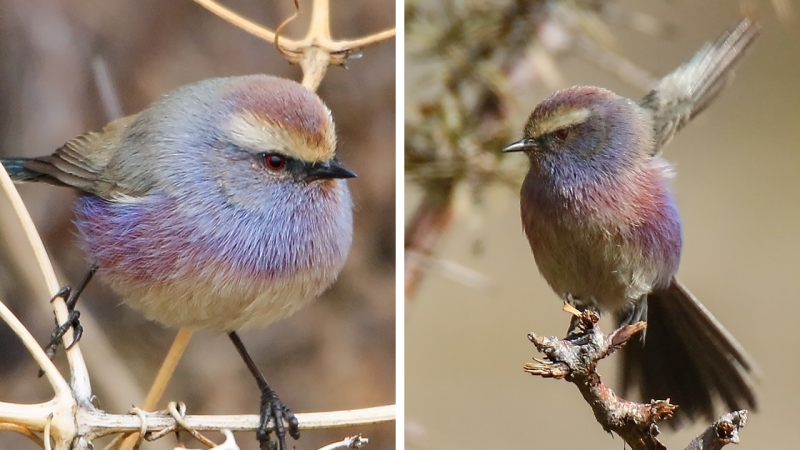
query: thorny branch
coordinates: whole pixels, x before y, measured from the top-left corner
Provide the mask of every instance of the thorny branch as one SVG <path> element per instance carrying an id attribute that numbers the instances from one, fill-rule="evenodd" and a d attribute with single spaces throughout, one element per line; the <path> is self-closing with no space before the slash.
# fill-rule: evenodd
<path id="1" fill-rule="evenodd" d="M 352 40 L 333 40 L 330 29 L 330 0 L 313 0 L 311 24 L 305 37 L 298 40 L 288 38 L 281 35 L 280 30 L 300 13 L 299 0 L 294 0 L 297 12 L 274 31 L 255 23 L 212 0 L 193 0 L 225 20 L 251 34 L 275 45 L 288 61 L 301 66 L 304 74 L 303 85 L 314 92 L 324 77 L 329 65 L 344 65 L 348 59 L 357 55 L 360 50 L 392 38 L 396 35 L 396 29 L 390 29 Z"/>
<path id="2" fill-rule="evenodd" d="M 572 331 L 567 338 L 543 337 L 532 333 L 527 336 L 546 359 L 534 359 L 535 363 L 529 363 L 524 366 L 525 372 L 545 378 L 564 379 L 576 385 L 585 400 L 592 408 L 595 418 L 605 431 L 617 433 L 633 450 L 667 450 L 657 438 L 659 431 L 656 423 L 672 417 L 674 410 L 680 405 L 673 405 L 668 400 L 652 400 L 648 403 L 637 403 L 618 397 L 615 392 L 602 382 L 596 371 L 598 362 L 621 348 L 633 337 L 646 328 L 644 321 L 624 326 L 606 335 L 596 326 L 600 316 L 591 311 L 585 311 L 576 316 L 577 331 Z M 746 422 L 747 411 L 742 410 L 724 415 L 690 443 L 685 450 L 717 450 L 730 443 L 738 443 L 738 431 Z"/>

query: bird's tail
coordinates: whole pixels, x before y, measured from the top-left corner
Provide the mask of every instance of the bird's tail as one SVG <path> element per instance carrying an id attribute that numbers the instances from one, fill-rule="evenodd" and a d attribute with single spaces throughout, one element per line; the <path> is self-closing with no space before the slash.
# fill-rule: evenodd
<path id="1" fill-rule="evenodd" d="M 747 409 L 756 410 L 758 402 L 751 376 L 761 373 L 756 364 L 737 341 L 685 287 L 674 278 L 669 288 L 648 294 L 647 340 L 631 340 L 623 351 L 622 384 L 623 394 L 634 386 L 638 386 L 643 400 L 666 399 L 679 406 L 674 420 L 669 423 L 679 427 L 683 419 L 693 420 L 701 415 L 710 421 L 715 419 L 714 402 L 717 397 L 723 401 L 730 410 Z"/>
<path id="2" fill-rule="evenodd" d="M 9 159 L 0 159 L 0 162 L 8 173 L 12 180 L 16 182 L 37 181 L 42 181 L 47 176 L 38 172 L 24 168 L 25 162 L 29 160 L 26 158 L 11 158 Z"/>

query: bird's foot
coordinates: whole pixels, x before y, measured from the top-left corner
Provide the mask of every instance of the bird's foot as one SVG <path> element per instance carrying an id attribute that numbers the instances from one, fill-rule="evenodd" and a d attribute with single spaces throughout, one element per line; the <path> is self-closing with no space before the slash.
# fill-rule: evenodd
<path id="1" fill-rule="evenodd" d="M 50 360 L 54 359 L 58 347 L 66 333 L 71 329 L 73 330 L 73 340 L 66 348 L 67 351 L 79 341 L 83 334 L 83 328 L 80 322 L 80 312 L 74 308 L 77 298 L 73 301 L 72 290 L 68 285 L 60 289 L 50 301 L 52 303 L 55 299 L 60 297 L 67 299 L 66 303 L 69 313 L 67 320 L 61 324 L 56 323 L 56 327 L 51 334 L 50 342 L 44 347 L 45 353 Z M 44 371 L 40 369 L 38 375 L 40 377 L 44 375 Z"/>
<path id="2" fill-rule="evenodd" d="M 634 304 L 628 315 L 619 325 L 620 328 L 631 325 L 634 325 L 639 322 L 647 322 L 647 316 L 648 308 L 647 297 L 645 296 L 635 303 Z M 639 334 L 639 338 L 644 344 L 646 336 L 646 328 Z"/>
<path id="3" fill-rule="evenodd" d="M 83 291 L 91 280 L 98 269 L 97 265 L 92 265 L 77 288 L 73 291 L 71 287 L 67 286 L 60 289 L 50 300 L 51 304 L 57 298 L 64 298 L 69 314 L 67 320 L 61 325 L 56 322 L 56 327 L 51 336 L 51 340 L 45 348 L 45 352 L 48 358 L 52 360 L 56 353 L 57 348 L 63 337 L 71 327 L 73 331 L 73 341 L 65 348 L 68 350 L 74 346 L 80 339 L 83 333 L 83 328 L 80 323 L 80 312 L 75 309 L 78 299 Z M 40 370 L 39 377 L 43 376 L 43 371 Z"/>
<path id="4" fill-rule="evenodd" d="M 278 397 L 274 390 L 267 386 L 266 388 L 262 388 L 260 411 L 260 423 L 256 433 L 256 437 L 260 443 L 260 450 L 288 450 L 285 437 L 287 431 L 284 420 L 288 423 L 288 432 L 290 436 L 296 440 L 300 438 L 299 424 L 294 414 Z M 268 425 L 271 418 L 274 421 L 275 427 L 274 431 L 278 441 L 276 446 L 275 442 L 271 440 Z"/>
<path id="5" fill-rule="evenodd" d="M 60 297 L 68 299 L 66 302 L 69 313 L 67 320 L 63 323 L 57 325 L 51 335 L 51 339 L 46 348 L 46 353 L 51 360 L 55 354 L 57 347 L 63 337 L 69 329 L 73 329 L 73 341 L 65 348 L 68 350 L 74 346 L 80 339 L 83 333 L 83 328 L 80 322 L 80 312 L 74 308 L 77 300 L 77 296 L 71 296 L 72 291 L 69 286 L 64 286 L 51 300 L 51 302 Z"/>

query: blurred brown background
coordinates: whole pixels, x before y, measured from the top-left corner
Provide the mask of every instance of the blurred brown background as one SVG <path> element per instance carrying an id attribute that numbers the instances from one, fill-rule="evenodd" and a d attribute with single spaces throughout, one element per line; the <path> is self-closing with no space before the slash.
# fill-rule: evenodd
<path id="1" fill-rule="evenodd" d="M 102 127 L 109 119 L 101 103 L 92 68 L 95 60 L 103 60 L 126 114 L 137 112 L 166 92 L 184 84 L 210 77 L 266 72 L 300 81 L 300 67 L 290 66 L 272 46 L 226 23 L 190 0 L 4 0 L 0 10 L 0 156 L 33 156 L 47 154 L 77 134 Z M 271 384 L 296 413 L 368 407 L 394 403 L 395 379 L 395 155 L 395 42 L 391 40 L 365 50 L 362 59 L 350 61 L 347 70 L 333 66 L 317 91 L 333 112 L 340 140 L 339 158 L 359 175 L 349 183 L 356 202 L 355 241 L 347 264 L 336 285 L 317 302 L 291 318 L 262 331 L 241 335 Z M 79 308 L 87 318 L 82 345 L 101 407 L 120 414 L 141 401 L 175 333 L 147 321 L 125 306 L 97 281 L 81 298 Z M 190 414 L 257 413 L 258 393 L 254 382 L 225 335 L 202 332 L 196 333 L 160 406 L 168 400 L 185 400 Z M 30 256 L 21 251 L 21 238 L 4 201 L 0 205 L 0 296 L 43 343 L 54 325 L 45 297 L 35 294 L 29 278 Z M 21 186 L 21 191 L 65 284 L 79 282 L 89 265 L 76 245 L 71 209 L 74 192 L 47 186 Z M 5 325 L 0 324 L 0 401 L 31 402 L 47 400 L 52 393 L 45 380 L 36 378 L 37 367 Z M 395 8 L 392 0 L 332 1 L 332 31 L 335 38 L 355 38 L 395 26 Z M 394 448 L 394 422 L 386 425 L 304 433 L 296 448 L 312 449 L 359 432 L 370 438 L 370 449 Z M 222 2 L 247 17 L 273 29 L 294 11 L 292 0 L 238 0 Z M 286 29 L 285 36 L 300 38 L 307 29 L 311 1 L 301 1 L 302 17 Z M 1 449 L 36 448 L 34 444 L 10 432 L 0 432 Z M 242 449 L 258 448 L 252 432 L 236 437 Z M 173 437 L 142 448 L 174 448 Z M 61 350 L 57 359 L 65 367 Z"/>
<path id="2" fill-rule="evenodd" d="M 800 397 L 797 379 L 799 349 L 793 341 L 800 301 L 794 282 L 800 273 L 800 237 L 797 232 L 800 209 L 800 28 L 798 2 L 747 2 L 758 11 L 764 33 L 740 65 L 734 84 L 666 148 L 664 157 L 676 164 L 677 176 L 673 185 L 682 214 L 685 240 L 679 277 L 742 343 L 760 364 L 765 375 L 759 384 L 761 411 L 752 414 L 741 434 L 741 449 L 794 447 L 795 410 Z M 453 222 L 440 244 L 433 269 L 427 272 L 416 296 L 408 300 L 406 312 L 406 443 L 410 449 L 457 448 L 623 448 L 623 442 L 604 433 L 574 387 L 565 382 L 531 377 L 521 370 L 537 353 L 525 334 L 563 335 L 569 318 L 538 272 L 519 223 L 518 187 L 528 162 L 521 154 L 504 162 L 519 175 L 512 188 L 496 184 L 475 194 L 474 186 L 460 188 L 455 197 Z M 651 37 L 617 22 L 610 22 L 618 53 L 660 77 L 690 57 L 703 44 L 738 22 L 742 3 L 723 0 L 703 1 L 628 0 L 611 2 L 563 2 L 579 4 L 612 4 L 624 11 L 648 14 L 672 28 L 663 36 Z M 647 92 L 588 62 L 585 54 L 569 50 L 554 60 L 563 80 L 546 87 L 546 67 L 527 65 L 521 70 L 525 83 L 512 93 L 517 103 L 508 113 L 516 141 L 521 135 L 521 128 L 531 109 L 553 90 L 577 84 L 600 85 L 637 99 Z M 406 75 L 406 117 L 420 102 L 429 98 L 434 61 L 408 53 Z M 669 448 L 682 448 L 708 424 L 702 424 L 674 433 L 662 425 L 663 441 Z M 406 217 L 416 211 L 423 191 L 415 178 L 407 178 Z M 616 356 L 598 367 L 606 382 L 616 380 Z M 787 3 L 794 7 L 795 19 L 778 13 L 774 6 Z"/>

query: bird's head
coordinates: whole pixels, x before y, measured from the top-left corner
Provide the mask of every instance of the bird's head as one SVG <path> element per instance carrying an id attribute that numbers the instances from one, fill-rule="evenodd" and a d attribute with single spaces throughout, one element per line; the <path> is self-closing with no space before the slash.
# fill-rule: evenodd
<path id="1" fill-rule="evenodd" d="M 632 101 L 601 88 L 579 86 L 558 91 L 540 103 L 531 114 L 524 127 L 522 139 L 505 147 L 504 152 L 524 151 L 528 156 L 533 166 L 549 161 L 563 163 L 570 161 L 576 164 L 587 162 L 598 168 L 613 162 L 629 162 L 647 153 L 652 147 L 652 127 L 649 113 Z"/>
<path id="2" fill-rule="evenodd" d="M 305 183 L 312 183 L 321 180 L 352 178 L 356 175 L 338 161 L 335 154 L 337 140 L 330 112 L 318 96 L 296 82 L 276 77 L 263 76 L 241 77 L 238 82 L 232 83 L 221 93 L 223 102 L 231 106 L 229 114 L 221 125 L 222 132 L 236 149 L 250 155 L 254 161 L 254 167 L 260 170 L 266 178 Z"/>
<path id="3" fill-rule="evenodd" d="M 175 197 L 196 199 L 190 192 L 200 190 L 207 192 L 204 199 L 223 199 L 225 203 L 253 211 L 264 212 L 284 204 L 307 204 L 312 209 L 320 203 L 340 202 L 349 205 L 349 195 L 343 179 L 355 177 L 354 173 L 341 164 L 336 157 L 337 138 L 331 113 L 319 97 L 300 84 L 290 80 L 266 75 L 252 75 L 239 77 L 209 79 L 176 90 L 143 112 L 137 120 L 141 125 L 132 127 L 131 140 L 142 129 L 139 143 L 130 147 L 137 151 L 150 148 L 158 161 L 154 169 L 155 187 L 166 191 Z M 150 144 L 142 144 L 140 140 L 148 140 Z"/>

